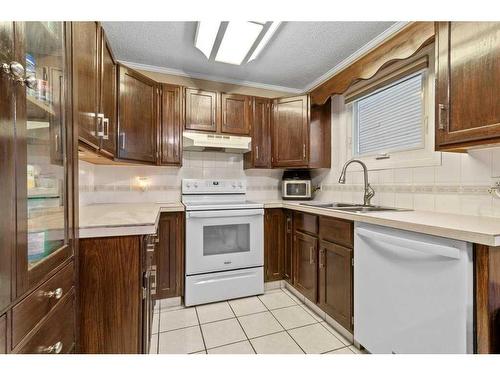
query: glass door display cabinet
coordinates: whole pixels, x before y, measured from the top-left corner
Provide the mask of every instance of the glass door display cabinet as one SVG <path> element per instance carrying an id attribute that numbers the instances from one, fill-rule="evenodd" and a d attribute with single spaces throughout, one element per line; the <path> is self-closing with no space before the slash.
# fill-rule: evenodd
<path id="1" fill-rule="evenodd" d="M 73 255 L 74 224 L 73 219 L 73 143 L 70 82 L 71 60 L 69 55 L 70 27 L 63 22 L 0 22 L 1 102 L 11 104 L 2 106 L 1 111 L 3 141 L 9 146 L 8 152 L 2 152 L 3 164 L 0 170 L 0 176 L 3 181 L 1 201 L 13 223 L 2 227 L 2 243 L 12 246 L 10 278 L 12 301 L 23 295 L 54 272 Z M 2 260 L 7 259 L 7 254 L 1 254 Z"/>

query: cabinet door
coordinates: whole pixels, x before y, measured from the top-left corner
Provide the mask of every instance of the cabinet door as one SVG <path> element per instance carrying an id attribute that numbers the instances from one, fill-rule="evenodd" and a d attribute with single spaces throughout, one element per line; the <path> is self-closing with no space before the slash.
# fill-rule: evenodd
<path id="1" fill-rule="evenodd" d="M 185 88 L 185 107 L 186 105 L 185 126 L 185 130 L 192 130 L 209 131 L 213 132 L 217 131 L 217 92 L 207 91 L 189 88 Z"/>
<path id="2" fill-rule="evenodd" d="M 99 59 L 98 47 L 99 27 L 96 22 L 72 22 L 72 27 L 73 75 L 74 101 L 74 120 L 75 124 L 78 129 L 78 139 L 89 147 L 98 150 L 100 141 L 97 130 L 97 119 L 99 84 L 99 71 L 98 67 Z"/>
<path id="3" fill-rule="evenodd" d="M 280 167 L 307 166 L 308 164 L 309 145 L 308 132 L 308 96 L 297 96 L 299 97 L 283 98 L 274 101 L 273 106 L 272 140 L 273 166 Z"/>
<path id="4" fill-rule="evenodd" d="M 6 354 L 7 350 L 7 326 L 6 315 L 2 315 L 1 317 L 0 315 L 0 354 Z"/>
<path id="5" fill-rule="evenodd" d="M 163 213 L 160 218 L 158 230 L 159 234 L 159 241 L 156 252 L 157 277 L 156 292 L 155 298 L 160 299 L 181 296 L 183 292 L 184 267 L 183 252 L 183 241 L 184 235 L 183 216 L 179 213 Z"/>
<path id="6" fill-rule="evenodd" d="M 278 208 L 279 209 L 266 209 L 265 214 L 265 222 L 264 231 L 265 240 L 264 259 L 265 281 L 282 280 L 282 272 L 284 245 L 284 221 L 283 210 Z"/>
<path id="7" fill-rule="evenodd" d="M 222 107 L 222 123 L 221 132 L 225 133 L 243 135 L 250 135 L 250 125 L 252 113 L 252 98 L 248 96 L 235 94 L 228 94 L 224 93 L 221 95 Z"/>
<path id="8" fill-rule="evenodd" d="M 117 66 L 114 59 L 112 51 L 106 37 L 103 29 L 101 27 L 100 32 L 100 97 L 99 116 L 98 120 L 102 131 L 101 144 L 101 151 L 108 156 L 113 157 L 116 155 L 116 105 L 117 89 L 116 85 L 117 79 Z"/>
<path id="9" fill-rule="evenodd" d="M 294 280 L 293 279 L 293 231 L 293 216 L 292 211 L 285 210 L 284 214 L 285 218 L 285 239 L 283 261 L 283 279 L 290 281 Z"/>
<path id="10" fill-rule="evenodd" d="M 0 217 L 0 312 L 10 304 L 11 298 L 11 276 L 12 258 L 15 251 L 15 198 L 15 191 L 16 187 L 15 178 L 15 103 L 14 96 L 16 87 L 13 81 L 8 78 L 7 74 L 1 73 L 0 78 L 0 197 L 1 212 Z M 14 22 L 0 22 L 0 59 L 1 63 L 14 61 Z"/>
<path id="11" fill-rule="evenodd" d="M 17 58 L 25 64 L 26 76 L 34 76 L 38 83 L 36 87 L 30 88 L 18 86 L 16 98 L 16 195 L 17 254 L 16 263 L 16 295 L 19 296 L 42 280 L 73 255 L 73 235 L 71 215 L 73 202 L 72 173 L 74 172 L 73 163 L 72 122 L 68 121 L 70 108 L 68 101 L 71 81 L 68 76 L 68 65 L 71 61 L 70 44 L 71 31 L 69 25 L 62 22 L 25 22 L 16 24 L 16 47 L 22 55 Z M 54 160 L 52 148 L 59 147 L 50 140 L 55 127 L 66 144 L 60 150 L 62 158 L 67 161 L 63 166 L 58 159 Z M 58 95 L 52 96 L 51 84 L 57 85 Z M 51 72 L 57 72 L 58 79 L 54 82 L 50 80 Z"/>
<path id="12" fill-rule="evenodd" d="M 176 165 L 180 166 L 182 162 L 182 104 L 181 87 L 175 85 L 163 84 L 161 94 L 161 110 L 160 133 L 160 164 L 165 165 Z"/>
<path id="13" fill-rule="evenodd" d="M 152 163 L 156 163 L 157 121 L 158 123 L 157 108 L 157 102 L 158 88 L 156 82 L 131 69 L 121 66 L 120 65 L 119 70 L 120 82 L 118 118 L 119 140 L 118 154 L 120 159 Z"/>
<path id="14" fill-rule="evenodd" d="M 436 107 L 436 146 L 455 145 L 459 147 L 461 143 L 470 142 L 474 145 L 500 142 L 500 96 L 498 92 L 500 85 L 500 28 L 498 22 L 437 22 L 436 27 L 436 72 L 437 76 Z"/>
<path id="15" fill-rule="evenodd" d="M 253 103 L 253 110 L 251 131 L 252 137 L 252 151 L 244 154 L 244 168 L 271 168 L 271 100 L 264 98 L 254 98 Z"/>
<path id="16" fill-rule="evenodd" d="M 353 287 L 352 282 L 352 266 L 353 252 L 351 249 L 325 241 L 321 241 L 319 257 L 319 305 L 324 311 L 342 325 L 343 327 L 352 332 L 352 324 L 353 298 L 352 291 Z"/>
<path id="17" fill-rule="evenodd" d="M 317 238 L 311 236 L 297 231 L 295 231 L 294 238 L 295 266 L 294 285 L 306 298 L 315 303 L 317 299 L 317 272 L 318 242 Z"/>

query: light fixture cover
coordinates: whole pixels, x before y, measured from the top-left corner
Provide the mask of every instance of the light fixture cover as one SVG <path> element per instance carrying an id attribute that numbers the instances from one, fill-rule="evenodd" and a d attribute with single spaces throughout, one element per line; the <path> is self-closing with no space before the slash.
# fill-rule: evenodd
<path id="1" fill-rule="evenodd" d="M 229 22 L 215 59 L 216 61 L 239 65 L 241 64 L 247 55 L 255 41 L 260 34 L 263 28 L 262 25 L 255 23 L 246 21 L 233 21 Z"/>
<path id="2" fill-rule="evenodd" d="M 209 59 L 220 27 L 221 21 L 199 21 L 197 27 L 195 39 L 195 46 Z"/>
<path id="3" fill-rule="evenodd" d="M 264 36 L 260 41 L 256 48 L 254 50 L 248 61 L 252 61 L 252 60 L 256 59 L 262 50 L 267 44 L 278 28 L 280 26 L 281 22 L 272 22 L 270 26 L 267 30 Z"/>

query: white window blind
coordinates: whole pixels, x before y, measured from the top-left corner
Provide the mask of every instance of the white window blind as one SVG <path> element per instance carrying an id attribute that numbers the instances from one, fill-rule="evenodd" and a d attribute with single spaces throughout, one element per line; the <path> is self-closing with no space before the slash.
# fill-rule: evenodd
<path id="1" fill-rule="evenodd" d="M 380 90 L 358 99 L 353 104 L 354 118 L 354 154 L 359 155 L 365 155 L 415 149 L 423 146 L 423 104 L 422 91 L 423 73 L 421 72 L 391 84 Z"/>

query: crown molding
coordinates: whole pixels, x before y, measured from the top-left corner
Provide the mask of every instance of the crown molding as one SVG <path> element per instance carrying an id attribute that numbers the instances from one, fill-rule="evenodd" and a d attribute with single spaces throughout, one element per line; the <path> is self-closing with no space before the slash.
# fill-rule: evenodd
<path id="1" fill-rule="evenodd" d="M 407 21 L 396 22 L 396 23 L 374 38 L 367 43 L 348 57 L 321 76 L 303 88 L 302 92 L 308 92 L 315 88 L 330 78 L 344 69 L 379 45 L 402 29 L 410 23 Z"/>
<path id="2" fill-rule="evenodd" d="M 131 68 L 145 71 L 161 73 L 190 78 L 212 81 L 243 86 L 274 91 L 287 92 L 293 94 L 299 94 L 303 92 L 303 90 L 299 89 L 276 85 L 267 84 L 256 82 L 233 79 L 212 75 L 188 72 L 178 69 L 162 67 L 121 60 L 117 60 L 118 62 Z"/>

